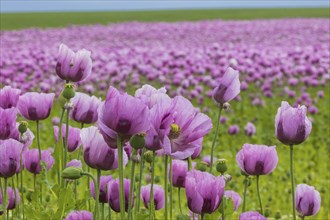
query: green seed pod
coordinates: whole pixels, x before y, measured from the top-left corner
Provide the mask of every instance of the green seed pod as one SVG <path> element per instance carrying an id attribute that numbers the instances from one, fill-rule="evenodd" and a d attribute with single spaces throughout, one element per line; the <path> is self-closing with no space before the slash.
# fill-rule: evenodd
<path id="1" fill-rule="evenodd" d="M 62 96 L 66 99 L 69 100 L 75 96 L 75 92 L 74 85 L 70 83 L 67 83 L 67 85 L 66 83 L 62 92 Z"/>
<path id="2" fill-rule="evenodd" d="M 226 160 L 224 159 L 219 159 L 216 163 L 216 170 L 223 175 L 228 169 L 226 162 Z"/>
<path id="3" fill-rule="evenodd" d="M 277 211 L 275 215 L 275 219 L 281 219 L 281 215 L 280 211 Z"/>
<path id="4" fill-rule="evenodd" d="M 61 176 L 66 179 L 70 179 L 73 180 L 81 178 L 83 175 L 83 170 L 81 168 L 77 167 L 69 167 L 64 169 Z"/>
<path id="5" fill-rule="evenodd" d="M 270 209 L 269 208 L 265 208 L 264 215 L 265 217 L 269 217 L 271 213 Z"/>
<path id="6" fill-rule="evenodd" d="M 130 144 L 132 147 L 133 148 L 137 150 L 143 148 L 145 145 L 145 138 L 146 134 L 144 133 L 139 134 L 135 135 L 130 138 Z"/>
<path id="7" fill-rule="evenodd" d="M 204 172 L 207 170 L 207 163 L 206 163 L 202 161 L 202 162 L 196 164 L 196 169 Z"/>
<path id="8" fill-rule="evenodd" d="M 152 156 L 153 152 L 151 151 L 146 151 L 144 154 L 144 158 L 146 162 L 151 163 L 152 162 L 153 154 Z"/>
<path id="9" fill-rule="evenodd" d="M 28 122 L 26 121 L 21 121 L 19 124 L 19 125 L 18 129 L 21 134 L 24 134 L 27 130 L 28 126 Z"/>

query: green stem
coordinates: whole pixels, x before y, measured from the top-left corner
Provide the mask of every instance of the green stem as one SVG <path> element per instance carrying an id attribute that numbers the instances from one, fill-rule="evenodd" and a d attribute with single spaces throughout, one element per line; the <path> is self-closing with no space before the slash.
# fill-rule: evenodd
<path id="1" fill-rule="evenodd" d="M 63 117 L 61 117 L 59 125 L 58 141 L 60 144 L 60 159 L 59 163 L 61 164 L 61 171 L 65 170 L 66 164 L 64 164 L 64 153 L 65 149 L 64 144 L 65 146 L 64 141 L 62 135 L 62 131 L 63 119 L 65 111 L 65 110 L 66 109 L 62 108 Z M 61 180 L 61 186 L 63 187 L 65 184 L 65 179 L 61 177 L 60 176 Z"/>
<path id="2" fill-rule="evenodd" d="M 201 216 L 201 220 L 204 220 L 204 213 L 202 213 Z"/>
<path id="3" fill-rule="evenodd" d="M 39 120 L 36 121 L 37 131 L 37 142 L 39 155 L 39 159 L 40 173 L 42 173 L 43 166 L 42 165 L 41 151 L 40 140 L 40 127 Z M 40 182 L 40 202 L 42 202 L 42 182 Z"/>
<path id="4" fill-rule="evenodd" d="M 219 107 L 217 122 L 216 123 L 216 131 L 214 135 L 211 149 L 211 153 L 210 168 L 210 173 L 212 173 L 213 164 L 214 150 L 215 145 L 217 137 L 218 137 L 219 132 L 220 118 L 222 110 L 222 106 Z"/>
<path id="5" fill-rule="evenodd" d="M 36 174 L 32 175 L 34 176 L 33 180 L 34 178 L 34 191 L 36 194 Z"/>
<path id="6" fill-rule="evenodd" d="M 248 184 L 248 176 L 245 177 L 244 186 L 243 201 L 242 213 L 243 212 L 245 212 L 246 208 L 246 196 Z"/>
<path id="7" fill-rule="evenodd" d="M 102 203 L 101 207 L 102 211 L 101 209 L 102 217 L 101 219 L 104 220 L 105 219 L 104 216 L 104 203 Z"/>
<path id="8" fill-rule="evenodd" d="M 120 211 L 121 219 L 125 219 L 125 209 L 124 184 L 124 175 L 123 158 L 123 149 L 120 136 L 118 134 L 117 139 L 118 155 L 119 173 L 119 174 L 120 194 Z"/>
<path id="9" fill-rule="evenodd" d="M 94 176 L 88 172 L 83 172 L 82 175 L 85 175 L 92 179 L 92 180 L 94 184 L 95 187 L 96 185 L 95 189 L 95 198 L 99 198 L 99 190 L 97 190 L 96 189 L 98 189 L 98 183 Z M 99 202 L 95 202 L 95 209 L 94 216 L 96 220 L 98 219 L 99 207 Z"/>
<path id="10" fill-rule="evenodd" d="M 172 218 L 173 212 L 173 187 L 172 182 L 173 184 L 173 172 L 172 163 L 172 159 L 170 156 L 169 160 L 170 168 L 170 185 L 169 183 L 170 191 L 170 219 L 174 219 Z"/>
<path id="11" fill-rule="evenodd" d="M 74 180 L 74 190 L 75 200 L 77 200 L 77 180 Z"/>
<path id="12" fill-rule="evenodd" d="M 153 219 L 154 217 L 154 194 L 153 190 L 154 182 L 155 166 L 155 154 L 156 154 L 154 150 L 153 152 L 151 168 L 152 171 L 151 176 L 151 181 L 150 194 L 149 211 L 149 219 Z"/>
<path id="13" fill-rule="evenodd" d="M 191 157 L 189 157 L 188 160 L 188 171 L 192 169 L 192 164 Z"/>
<path id="14" fill-rule="evenodd" d="M 181 195 L 180 191 L 181 187 L 179 187 L 178 190 L 178 199 L 179 205 L 180 213 L 182 216 L 182 212 L 181 201 L 181 197 L 180 193 Z"/>
<path id="15" fill-rule="evenodd" d="M 294 167 L 293 162 L 293 145 L 290 145 L 290 169 L 291 183 L 291 187 L 292 203 L 292 208 L 293 220 L 296 220 L 295 205 L 295 197 L 294 180 L 294 172 L 293 165 Z"/>
<path id="16" fill-rule="evenodd" d="M 259 185 L 259 174 L 258 176 L 257 174 L 256 179 L 257 185 L 256 183 L 257 187 L 257 191 L 260 207 L 260 212 L 262 216 L 263 214 L 263 210 L 261 198 L 260 194 Z"/>
<path id="17" fill-rule="evenodd" d="M 128 215 L 128 219 L 131 219 L 132 217 L 131 213 L 132 211 L 132 204 L 134 197 L 133 198 L 134 187 L 135 183 L 134 185 L 135 169 L 135 163 L 134 159 L 136 156 L 136 149 L 133 149 L 132 156 L 131 155 L 132 161 L 131 159 L 132 164 L 130 180 L 130 189 L 129 198 Z"/>
<path id="18" fill-rule="evenodd" d="M 14 202 L 17 206 L 16 202 L 17 200 L 17 196 L 15 187 L 14 178 L 12 178 L 12 188 L 14 191 Z M 13 209 L 12 213 L 12 215 L 14 211 Z"/>
<path id="19" fill-rule="evenodd" d="M 95 195 L 95 202 L 99 204 L 99 197 L 100 189 L 100 185 L 101 179 L 100 181 L 101 177 L 101 170 L 99 169 L 97 169 L 97 184 L 95 188 L 95 192 L 99 192 Z M 99 212 L 97 212 L 98 217 L 99 216 Z M 103 218 L 101 219 L 103 220 Z"/>
<path id="20" fill-rule="evenodd" d="M 91 209 L 91 202 L 89 198 L 88 203 L 88 207 L 90 211 Z M 87 183 L 88 189 L 90 186 L 90 180 L 91 179 L 87 178 Z M 90 173 L 90 168 L 91 167 L 87 166 L 87 172 Z"/>
<path id="21" fill-rule="evenodd" d="M 134 214 L 136 217 L 138 211 L 139 213 L 140 211 L 140 199 L 141 201 L 140 197 L 142 182 L 142 177 L 144 166 L 144 156 L 145 148 L 143 148 L 141 153 L 140 166 L 139 181 L 137 193 L 137 208 L 136 206 Z"/>
<path id="22" fill-rule="evenodd" d="M 109 203 L 108 206 L 108 220 L 111 220 L 111 208 Z"/>
<path id="23" fill-rule="evenodd" d="M 70 110 L 68 107 L 66 117 L 66 129 L 64 149 L 64 168 L 66 167 L 67 159 L 68 144 L 69 128 L 69 116 Z"/>
<path id="24" fill-rule="evenodd" d="M 4 180 L 4 184 L 3 195 L 3 212 L 5 216 L 5 219 L 8 220 L 8 212 L 6 211 L 7 209 L 7 179 L 5 176 Z"/>
<path id="25" fill-rule="evenodd" d="M 24 204 L 24 198 L 23 183 L 23 169 L 21 169 L 20 176 L 20 186 L 21 198 L 22 214 L 23 220 L 25 219 Z"/>
<path id="26" fill-rule="evenodd" d="M 168 155 L 165 155 L 165 159 L 164 168 L 165 171 L 164 176 L 164 183 L 165 199 L 165 220 L 169 219 L 168 218 Z"/>
<path id="27" fill-rule="evenodd" d="M 62 108 L 59 124 L 58 138 L 58 142 L 60 142 L 62 138 L 61 136 L 62 136 L 60 132 L 62 127 L 63 120 L 64 114 L 64 108 Z M 62 153 L 62 148 L 57 148 L 58 152 L 58 163 L 57 161 L 58 170 L 60 171 L 62 170 L 61 163 L 62 159 L 61 156 L 62 158 L 61 151 Z M 60 186 L 61 182 L 61 172 L 57 172 L 58 174 L 58 183 Z"/>
<path id="28" fill-rule="evenodd" d="M 21 206 L 20 203 L 16 209 L 17 213 L 16 211 L 16 217 L 17 215 L 20 216 L 21 210 Z M 19 175 L 20 174 L 16 173 L 16 184 L 18 190 L 19 188 Z M 20 169 L 20 172 L 22 172 L 22 169 Z M 15 191 L 16 193 L 16 190 Z"/>
<path id="29" fill-rule="evenodd" d="M 222 199 L 221 204 L 222 213 L 221 211 L 222 216 L 221 220 L 225 220 L 225 203 L 224 205 L 225 201 L 226 200 Z"/>

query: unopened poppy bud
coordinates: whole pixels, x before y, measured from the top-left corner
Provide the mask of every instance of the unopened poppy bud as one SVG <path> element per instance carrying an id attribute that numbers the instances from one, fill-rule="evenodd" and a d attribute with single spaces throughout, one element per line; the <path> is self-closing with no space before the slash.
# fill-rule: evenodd
<path id="1" fill-rule="evenodd" d="M 83 175 L 83 170 L 81 168 L 72 166 L 73 167 L 68 167 L 64 169 L 62 173 L 62 177 L 66 179 L 70 179 L 73 180 L 81 178 Z"/>
<path id="2" fill-rule="evenodd" d="M 216 163 L 216 167 L 217 171 L 223 175 L 228 169 L 227 165 L 226 164 L 226 160 L 224 159 L 219 159 Z"/>
<path id="3" fill-rule="evenodd" d="M 74 85 L 70 83 L 67 83 L 67 85 L 66 83 L 62 92 L 62 96 L 66 99 L 69 100 L 75 96 L 75 94 Z"/>
<path id="4" fill-rule="evenodd" d="M 146 162 L 151 163 L 152 161 L 153 156 L 152 153 L 153 155 L 152 151 L 148 151 L 144 153 L 144 158 Z"/>
<path id="5" fill-rule="evenodd" d="M 269 217 L 271 213 L 271 212 L 269 208 L 266 208 L 264 214 L 265 217 Z"/>
<path id="6" fill-rule="evenodd" d="M 28 123 L 27 121 L 21 121 L 19 124 L 19 125 L 18 129 L 21 134 L 23 134 L 27 131 Z"/>
<path id="7" fill-rule="evenodd" d="M 135 149 L 140 149 L 144 147 L 145 145 L 145 138 L 146 134 L 144 133 L 139 134 L 135 135 L 130 138 L 130 145 Z"/>
<path id="8" fill-rule="evenodd" d="M 275 219 L 281 219 L 281 215 L 280 211 L 277 211 L 275 215 Z"/>
<path id="9" fill-rule="evenodd" d="M 202 162 L 196 164 L 196 169 L 204 172 L 205 171 L 207 170 L 207 166 L 208 164 L 207 163 L 202 161 Z"/>

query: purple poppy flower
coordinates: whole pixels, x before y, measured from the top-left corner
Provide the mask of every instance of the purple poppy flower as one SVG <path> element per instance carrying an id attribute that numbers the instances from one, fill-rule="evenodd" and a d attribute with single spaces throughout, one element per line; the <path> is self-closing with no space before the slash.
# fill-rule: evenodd
<path id="1" fill-rule="evenodd" d="M 186 161 L 178 160 L 172 160 L 172 183 L 174 187 L 184 187 L 186 177 L 188 170 L 188 165 Z"/>
<path id="2" fill-rule="evenodd" d="M 310 133 L 312 128 L 312 124 L 306 115 L 306 106 L 299 106 L 296 108 L 291 107 L 288 103 L 283 101 L 280 108 L 278 110 L 275 120 L 275 134 L 278 140 L 280 140 L 283 144 L 290 145 L 296 145 L 302 143 L 308 137 Z"/>
<path id="3" fill-rule="evenodd" d="M 0 106 L 1 108 L 6 109 L 14 107 L 16 107 L 19 97 L 21 93 L 21 90 L 13 88 L 12 88 L 9 86 L 5 86 L 4 88 L 0 89 L 0 101 L 1 99 Z"/>
<path id="4" fill-rule="evenodd" d="M 239 72 L 235 70 L 230 67 L 229 66 L 226 72 L 221 79 L 219 84 L 213 91 L 213 95 L 212 95 L 214 100 L 221 105 L 232 100 L 233 99 L 240 93 L 240 89 Z"/>
<path id="5" fill-rule="evenodd" d="M 313 186 L 310 186 L 306 184 L 298 184 L 296 190 L 295 199 L 296 209 L 300 216 L 304 217 L 307 216 L 315 216 L 320 209 L 321 201 L 320 193 L 316 190 L 315 190 Z"/>
<path id="6" fill-rule="evenodd" d="M 157 89 L 147 84 L 146 84 L 142 86 L 142 88 L 136 90 L 135 95 L 136 98 L 138 98 L 145 104 L 150 108 L 151 108 L 157 103 L 159 102 L 157 101 L 167 97 L 168 98 L 169 98 L 167 94 L 166 96 L 166 89 L 163 87 L 157 90 Z"/>
<path id="7" fill-rule="evenodd" d="M 250 122 L 248 122 L 245 127 L 244 130 L 245 130 L 245 134 L 250 137 L 254 135 L 256 132 L 256 128 L 254 124 Z"/>
<path id="8" fill-rule="evenodd" d="M 204 156 L 202 157 L 202 161 L 206 163 L 208 167 L 209 165 L 210 167 L 211 160 L 211 156 L 209 155 Z M 215 157 L 213 157 L 213 161 L 216 161 L 218 159 Z"/>
<path id="9" fill-rule="evenodd" d="M 107 92 L 106 96 L 106 100 L 112 99 L 112 98 L 116 97 L 116 96 L 121 94 L 117 89 L 111 86 L 110 86 Z"/>
<path id="10" fill-rule="evenodd" d="M 92 213 L 88 211 L 83 210 L 81 211 L 73 211 L 68 214 L 65 219 L 66 220 L 93 220 L 93 215 Z"/>
<path id="11" fill-rule="evenodd" d="M 7 197 L 6 208 L 7 210 L 11 210 L 18 206 L 20 202 L 21 198 L 20 200 L 19 190 L 16 188 L 15 187 L 15 192 L 12 187 L 7 187 Z M 0 190 L 0 203 L 1 205 L 3 201 L 2 194 L 2 190 Z M 0 214 L 1 216 L 1 212 Z"/>
<path id="12" fill-rule="evenodd" d="M 4 109 L 0 108 L 0 119 L 1 117 L 0 124 L 0 140 L 2 140 L 10 138 L 13 135 L 11 135 L 14 131 L 16 128 L 17 109 L 13 107 L 14 108 Z"/>
<path id="13" fill-rule="evenodd" d="M 149 110 L 145 104 L 138 99 L 126 94 L 118 95 L 102 103 L 99 108 L 99 115 L 98 126 L 103 137 L 106 142 L 109 146 L 113 148 L 117 148 L 117 142 L 116 144 L 117 136 L 120 134 L 122 141 L 126 142 L 132 136 L 136 134 L 144 133 L 148 130 L 150 126 L 149 117 Z"/>
<path id="14" fill-rule="evenodd" d="M 146 148 L 150 150 L 158 150 L 162 149 L 164 138 L 168 135 L 170 131 L 170 127 L 173 122 L 174 118 L 173 119 L 172 100 L 168 97 L 164 96 L 151 108 L 150 113 L 150 120 L 151 124 L 150 128 L 147 132 L 146 139 Z"/>
<path id="15" fill-rule="evenodd" d="M 59 125 L 60 121 L 60 118 L 58 117 L 53 117 L 52 119 L 52 123 L 54 126 Z"/>
<path id="16" fill-rule="evenodd" d="M 192 161 L 193 160 L 197 158 L 197 156 L 198 158 L 202 150 L 203 146 L 201 145 L 200 145 L 196 148 L 195 148 L 194 152 L 191 156 Z"/>
<path id="17" fill-rule="evenodd" d="M 82 168 L 82 162 L 80 160 L 74 159 L 70 161 L 66 164 L 66 167 L 77 167 Z"/>
<path id="18" fill-rule="evenodd" d="M 23 151 L 29 148 L 32 144 L 35 137 L 31 130 L 28 128 L 26 132 L 22 135 L 20 135 L 20 133 L 18 129 L 19 125 L 19 123 L 16 123 L 16 127 L 14 131 L 13 129 L 11 135 L 10 133 L 10 138 L 14 139 L 18 141 L 23 144 Z"/>
<path id="19" fill-rule="evenodd" d="M 81 144 L 80 133 L 80 129 L 78 128 L 73 127 L 69 126 L 68 143 L 68 152 L 72 152 L 79 148 Z M 59 127 L 57 126 L 53 126 L 55 139 L 57 143 L 58 141 Z M 62 124 L 62 138 L 64 142 L 66 135 L 66 125 L 64 124 Z"/>
<path id="20" fill-rule="evenodd" d="M 231 135 L 235 135 L 239 133 L 240 129 L 238 125 L 231 125 L 228 129 L 228 133 Z"/>
<path id="21" fill-rule="evenodd" d="M 48 94 L 44 93 L 29 92 L 20 96 L 17 105 L 17 107 L 21 115 L 25 118 L 29 120 L 37 121 L 38 120 L 43 120 L 47 118 L 50 114 L 51 109 L 55 94 L 53 93 Z"/>
<path id="22" fill-rule="evenodd" d="M 258 212 L 253 211 L 249 211 L 247 212 L 241 213 L 239 217 L 239 220 L 267 220 L 267 218 L 262 215 Z"/>
<path id="23" fill-rule="evenodd" d="M 84 159 L 87 165 L 94 169 L 107 170 L 112 170 L 118 168 L 118 153 L 117 149 L 109 148 L 107 144 L 104 140 L 102 136 L 97 128 L 93 126 L 82 129 L 80 135 L 83 146 L 84 152 Z M 126 153 L 123 154 L 124 165 L 127 165 L 128 159 Z"/>
<path id="24" fill-rule="evenodd" d="M 187 173 L 185 183 L 186 195 L 189 209 L 193 212 L 199 214 L 203 213 L 207 213 L 211 214 L 218 208 L 224 193 L 225 181 L 222 176 L 216 177 L 206 172 L 202 172 L 197 170 L 192 170 Z"/>
<path id="25" fill-rule="evenodd" d="M 220 122 L 221 124 L 225 124 L 227 121 L 228 120 L 227 117 L 223 116 L 220 117 Z"/>
<path id="26" fill-rule="evenodd" d="M 100 99 L 94 96 L 89 96 L 83 93 L 77 92 L 74 97 L 74 98 L 70 99 L 73 104 L 73 108 L 70 113 L 70 117 L 75 121 L 80 123 L 89 124 L 94 123 L 97 121 L 98 117 L 98 108 L 101 103 Z"/>
<path id="27" fill-rule="evenodd" d="M 64 44 L 60 44 L 56 67 L 56 74 L 62 79 L 68 81 L 74 82 L 78 82 L 83 80 L 88 77 L 91 73 L 92 67 L 91 52 L 87 50 L 83 49 L 75 53 L 68 47 Z"/>
<path id="28" fill-rule="evenodd" d="M 226 190 L 224 195 L 227 199 L 231 199 L 234 203 L 234 211 L 238 211 L 237 210 L 240 205 L 242 201 L 241 197 L 240 196 L 237 192 L 230 190 Z"/>
<path id="29" fill-rule="evenodd" d="M 317 96 L 320 98 L 323 98 L 324 96 L 324 91 L 321 90 L 317 92 Z"/>
<path id="30" fill-rule="evenodd" d="M 17 174 L 20 170 L 20 158 L 21 152 L 23 148 L 23 144 L 13 139 L 9 139 L 0 142 L 0 177 L 6 177 L 4 178 L 12 177 L 16 172 Z"/>
<path id="31" fill-rule="evenodd" d="M 171 126 L 173 130 L 169 135 L 165 137 L 163 145 L 165 153 L 175 159 L 185 159 L 189 157 L 194 153 L 195 149 L 200 147 L 203 140 L 203 136 L 207 134 L 212 128 L 212 123 L 210 118 L 206 115 L 197 111 L 193 106 L 190 101 L 181 96 L 178 96 L 173 99 L 174 105 L 172 110 L 174 113 L 174 122 Z"/>
<path id="32" fill-rule="evenodd" d="M 39 174 L 40 172 L 39 153 L 38 149 L 29 149 L 25 151 L 24 151 L 22 155 L 22 159 L 23 165 L 27 170 L 33 174 Z M 41 153 L 41 159 L 47 166 L 47 170 L 50 170 L 52 167 L 55 161 L 52 155 L 52 150 L 50 149 L 48 150 L 42 150 Z"/>
<path id="33" fill-rule="evenodd" d="M 100 179 L 100 187 L 99 202 L 102 203 L 108 203 L 109 199 L 108 198 L 108 192 L 107 194 L 108 187 L 108 183 L 113 180 L 111 175 L 107 175 L 109 176 L 101 176 Z M 93 180 L 90 184 L 90 191 L 93 198 L 95 199 L 95 190 L 94 183 Z"/>
<path id="34" fill-rule="evenodd" d="M 164 190 L 162 187 L 162 186 L 154 184 L 153 186 L 154 204 L 155 210 L 159 210 L 163 208 L 165 204 L 165 195 Z M 141 197 L 143 201 L 146 208 L 148 209 L 149 207 L 150 200 L 150 196 L 151 184 L 149 184 L 145 186 L 142 186 L 141 191 Z"/>
<path id="35" fill-rule="evenodd" d="M 116 212 L 120 212 L 120 206 L 119 187 L 119 180 L 118 178 L 114 180 L 109 182 L 108 185 L 108 195 L 110 207 Z M 130 180 L 125 178 L 124 179 L 124 195 L 125 207 L 125 211 L 129 210 L 128 209 L 129 202 L 130 184 Z"/>
<path id="36" fill-rule="evenodd" d="M 318 113 L 318 108 L 315 106 L 310 106 L 308 110 L 310 114 L 314 115 L 314 114 Z"/>
<path id="37" fill-rule="evenodd" d="M 268 147 L 270 146 L 260 145 L 244 144 L 242 149 L 238 152 L 236 156 L 236 160 L 239 166 L 242 171 L 249 175 L 266 175 L 272 172 L 276 168 L 278 161 L 278 157 L 276 149 L 276 147 L 274 146 Z"/>

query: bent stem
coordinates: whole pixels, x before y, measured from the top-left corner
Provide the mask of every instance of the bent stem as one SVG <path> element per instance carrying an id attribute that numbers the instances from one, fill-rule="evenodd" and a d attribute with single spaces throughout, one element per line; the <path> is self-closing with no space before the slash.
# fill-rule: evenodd
<path id="1" fill-rule="evenodd" d="M 257 188 L 257 192 L 260 206 L 260 210 L 262 216 L 263 214 L 262 201 L 261 200 L 259 188 L 259 175 L 256 176 Z"/>
<path id="2" fill-rule="evenodd" d="M 164 183 L 165 199 L 165 220 L 169 219 L 168 218 L 168 155 L 165 155 L 164 170 L 165 170 L 164 179 Z"/>
<path id="3" fill-rule="evenodd" d="M 242 213 L 243 212 L 245 212 L 246 208 L 246 196 L 248 184 L 248 176 L 245 177 L 244 186 L 243 201 Z"/>
<path id="4" fill-rule="evenodd" d="M 153 151 L 152 162 L 151 166 L 152 170 L 151 180 L 150 195 L 149 212 L 149 219 L 153 219 L 154 215 L 154 197 L 153 193 L 154 195 L 153 188 L 154 183 L 155 165 L 155 151 Z"/>
<path id="5" fill-rule="evenodd" d="M 85 175 L 92 179 L 92 180 L 94 184 L 95 187 L 96 185 L 95 189 L 99 188 L 97 186 L 99 185 L 97 185 L 98 183 L 93 175 L 88 172 L 82 172 L 82 175 Z M 99 209 L 99 202 L 96 201 L 95 204 L 95 209 L 94 213 L 95 219 L 98 219 Z M 95 190 L 95 198 L 99 198 L 99 190 Z"/>
<path id="6" fill-rule="evenodd" d="M 135 163 L 134 159 L 136 158 L 134 158 L 136 155 L 136 149 L 133 149 L 132 156 L 131 155 L 132 160 L 132 164 L 130 180 L 130 189 L 129 198 L 128 215 L 128 219 L 131 219 L 132 216 L 131 216 L 133 200 L 134 185 L 135 169 Z"/>
<path id="7" fill-rule="evenodd" d="M 211 149 L 211 153 L 210 168 L 210 173 L 212 173 L 214 152 L 214 149 L 217 137 L 219 133 L 219 131 L 220 119 L 222 110 L 222 106 L 219 107 L 217 122 L 216 125 L 216 131 L 214 135 Z"/>
<path id="8" fill-rule="evenodd" d="M 124 192 L 124 178 L 123 157 L 123 149 L 120 136 L 118 134 L 117 139 L 118 154 L 119 166 L 119 175 L 120 193 L 120 211 L 121 219 L 125 219 L 125 209 Z"/>
<path id="9" fill-rule="evenodd" d="M 294 177 L 293 160 L 293 145 L 290 145 L 290 170 L 291 182 L 291 186 L 292 202 L 292 208 L 293 220 L 296 220 L 295 205 L 295 196 L 294 181 Z"/>

